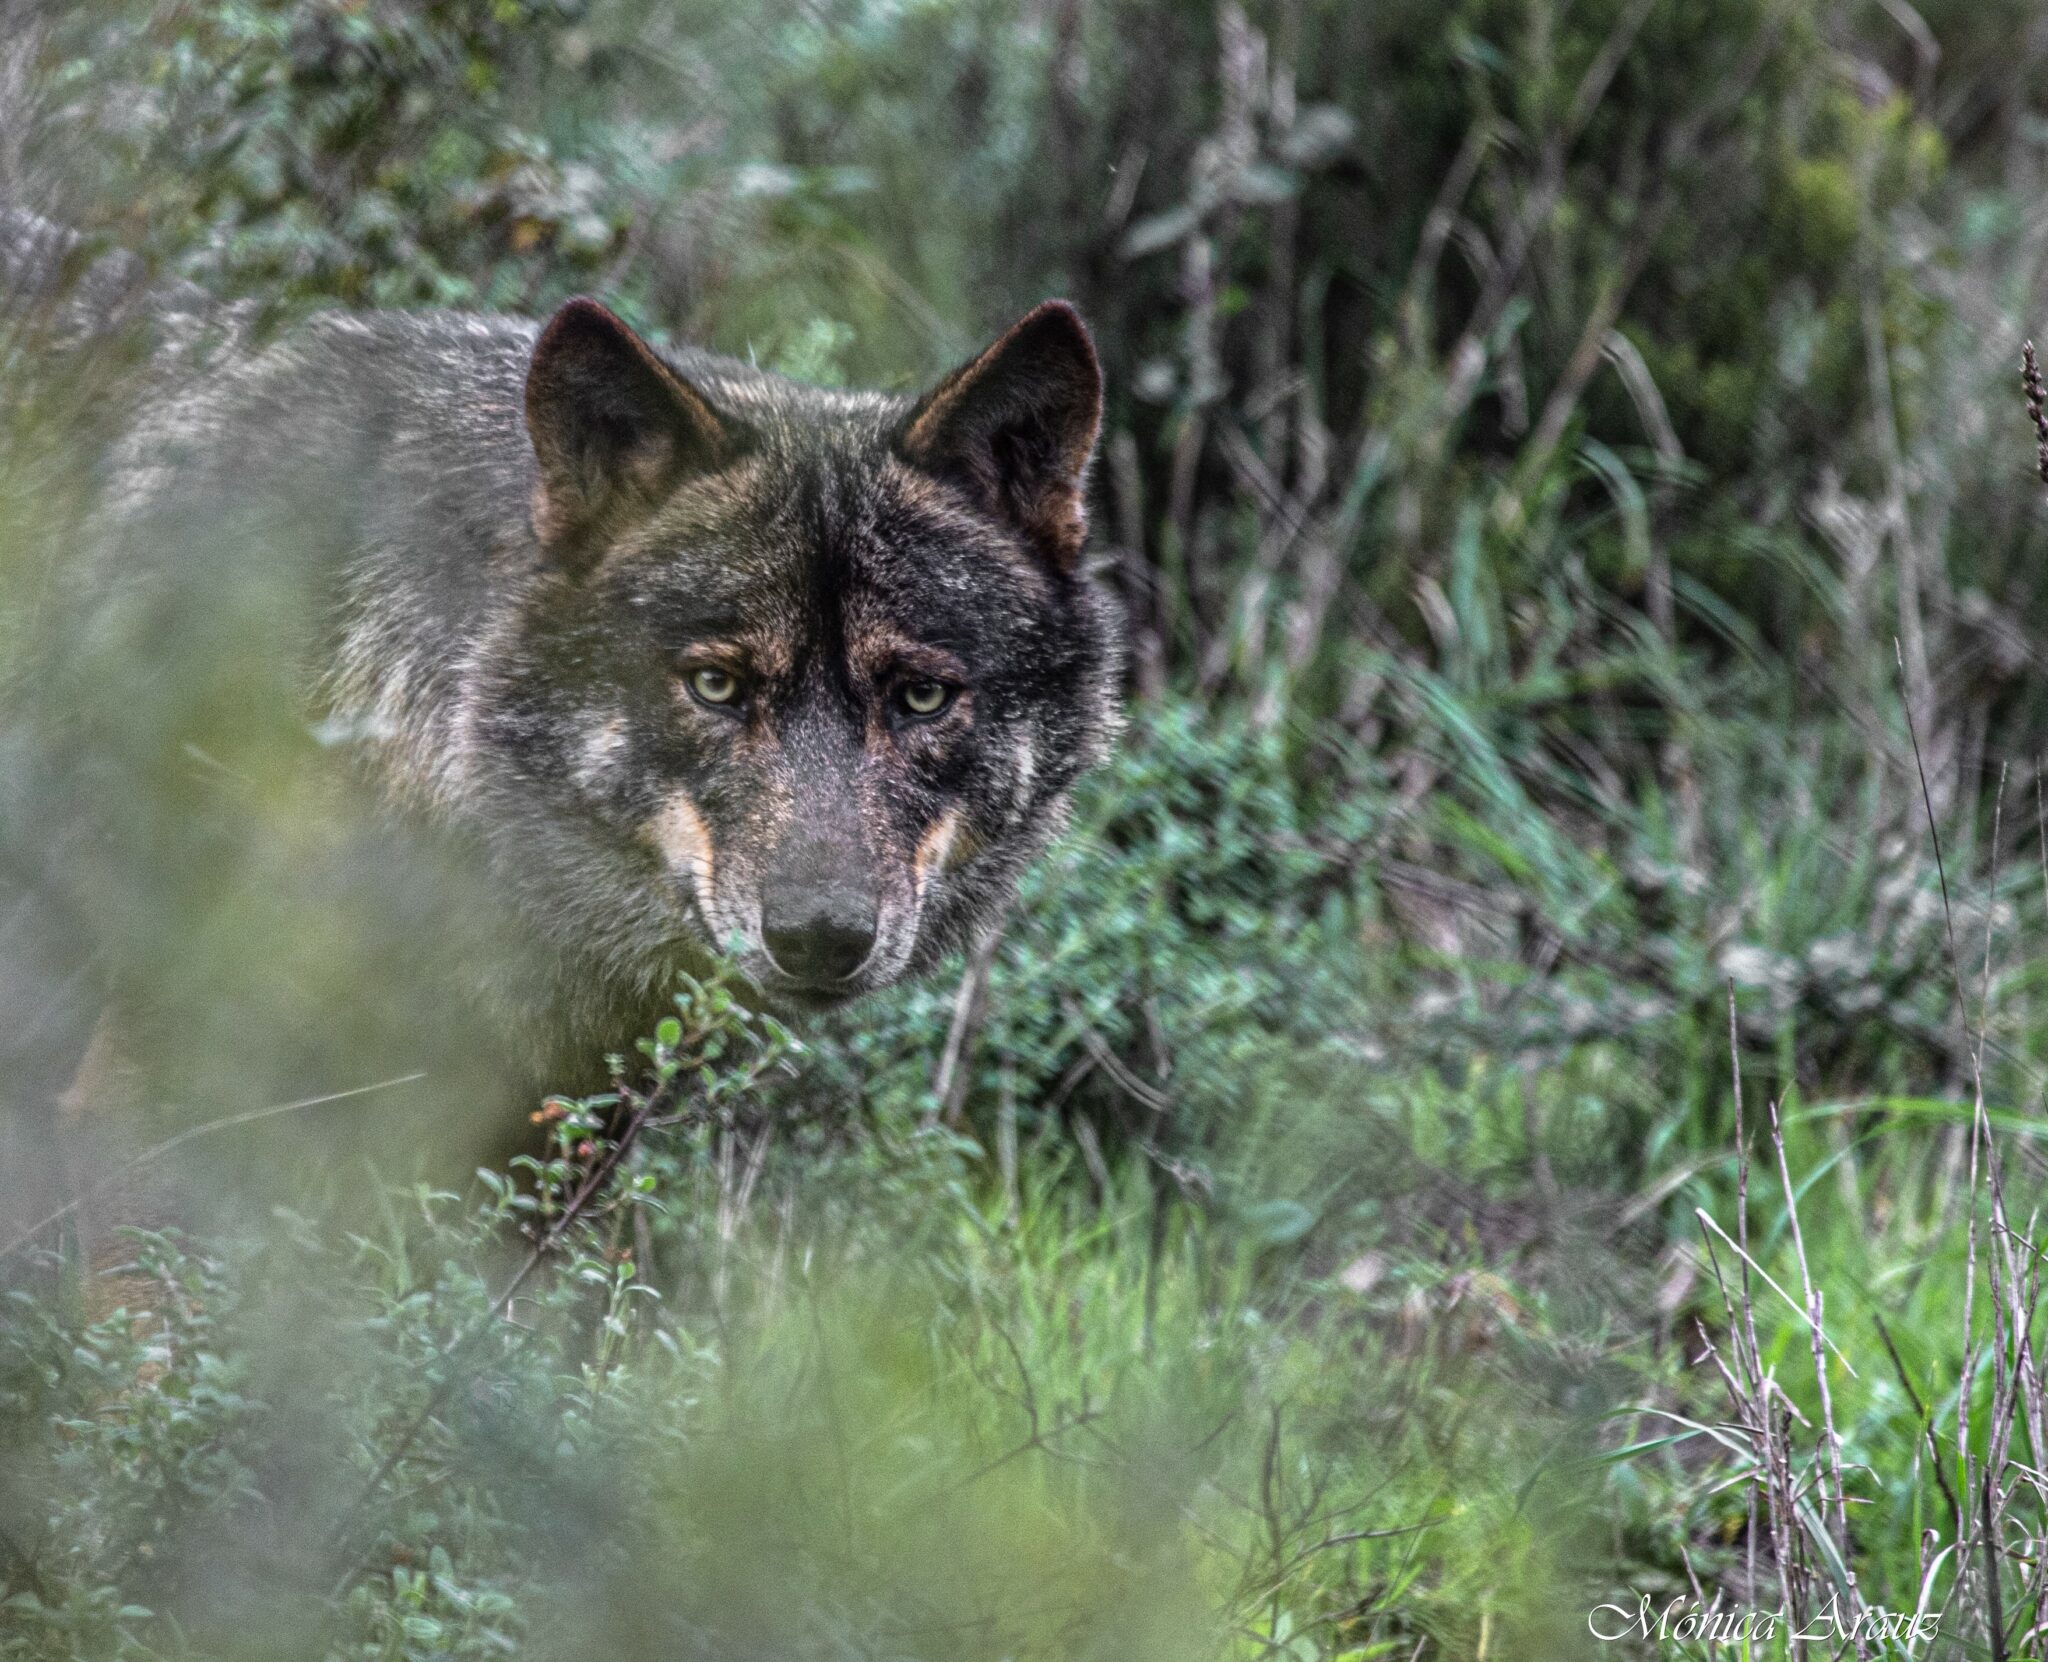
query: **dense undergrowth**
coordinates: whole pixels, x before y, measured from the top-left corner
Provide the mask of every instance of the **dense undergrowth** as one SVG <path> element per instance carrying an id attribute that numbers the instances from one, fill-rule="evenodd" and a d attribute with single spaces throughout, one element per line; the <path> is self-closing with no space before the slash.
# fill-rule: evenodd
<path id="1" fill-rule="evenodd" d="M 2040 562 L 2048 532 L 2011 369 L 2042 268 L 2043 29 L 2025 1 L 1857 8 L 1741 0 L 1495 4 L 615 6 L 550 4 L 21 8 L 1 186 L 283 319 L 315 302 L 537 307 L 597 289 L 640 321 L 827 382 L 925 376 L 1044 291 L 1076 293 L 1097 323 L 1115 391 L 1096 516 L 1134 622 L 1132 731 L 1022 895 L 994 959 L 788 1034 L 709 985 L 621 1076 L 665 1105 L 600 1197 L 569 1199 L 606 1144 L 579 1110 L 546 1109 L 560 1163 L 467 1190 L 409 1188 L 400 1154 L 306 1175 L 293 1207 L 204 1236 L 136 1238 L 135 1316 L 66 1282 L 41 1238 L 12 1248 L 0 1353 L 0 1655 L 31 1657 L 531 1656 L 1481 1658 L 1742 1654 L 1688 1635 L 1593 1637 L 1698 1595 L 1736 1609 L 1932 1614 L 1936 1638 L 1864 1637 L 1859 1656 L 2028 1656 L 2042 1644 L 2043 1406 L 2031 1348 L 2043 1113 Z M 13 616 L 44 603 L 21 559 L 0 569 Z M 1750 1655 L 1837 1655 L 1779 1632 Z M 34 517 L 15 469 L 0 520 Z"/>

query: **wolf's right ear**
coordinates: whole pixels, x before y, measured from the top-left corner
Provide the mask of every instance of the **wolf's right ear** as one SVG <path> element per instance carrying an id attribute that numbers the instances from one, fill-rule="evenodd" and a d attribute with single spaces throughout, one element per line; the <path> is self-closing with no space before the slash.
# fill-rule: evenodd
<path id="1" fill-rule="evenodd" d="M 720 467 L 733 454 L 734 436 L 702 396 L 614 314 L 593 300 L 577 298 L 559 307 L 536 342 L 526 380 L 525 413 L 539 469 L 532 505 L 533 529 L 543 548 L 560 558 L 574 558 L 596 533 L 656 504 L 686 476 Z"/>

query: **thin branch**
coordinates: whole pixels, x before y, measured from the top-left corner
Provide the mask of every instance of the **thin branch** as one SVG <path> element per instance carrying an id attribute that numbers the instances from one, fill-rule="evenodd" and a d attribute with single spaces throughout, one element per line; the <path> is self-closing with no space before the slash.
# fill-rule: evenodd
<path id="1" fill-rule="evenodd" d="M 674 1108 L 694 1071 L 680 1066 L 635 1102 L 623 1128 L 528 1255 L 470 1328 L 443 1351 L 443 1375 L 339 1520 L 329 1538 L 337 1547 L 344 1541 L 355 1518 L 384 1485 L 450 1395 L 462 1374 L 456 1363 L 493 1330 L 531 1274 L 549 1257 L 608 1187 L 612 1177 L 636 1145 L 652 1120 Z M 330 1596 L 339 1599 L 361 1568 L 361 1557 L 349 1555 Z M 633 1094 L 620 1083 L 621 1100 L 631 1100 Z"/>

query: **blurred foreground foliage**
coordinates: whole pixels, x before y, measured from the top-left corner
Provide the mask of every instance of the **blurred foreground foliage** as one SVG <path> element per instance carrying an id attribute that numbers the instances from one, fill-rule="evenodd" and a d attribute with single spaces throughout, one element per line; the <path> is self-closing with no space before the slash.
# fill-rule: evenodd
<path id="1" fill-rule="evenodd" d="M 35 1568 L 9 1601 L 12 1655 L 999 1656 L 1181 1658 L 1214 1648 L 1218 1617 L 1252 1627 L 1378 1622 L 1340 1596 L 1311 1613 L 1297 1585 L 1401 1588 L 1413 1621 L 1469 1632 L 1473 1598 L 1515 1633 L 1555 1630 L 1554 1617 L 1501 1600 L 1496 1575 L 1541 1587 L 1562 1549 L 1519 1506 L 1512 1483 L 1541 1464 L 1536 1425 L 1484 1416 L 1505 1386 L 1350 1299 L 1324 1308 L 1300 1273 L 1267 1262 L 1261 1238 L 1181 1221 L 1148 1258 L 1149 1207 L 1137 1187 L 1101 1211 L 1038 1164 L 1007 1198 L 974 1180 L 978 1151 L 947 1132 L 882 1126 L 890 1145 L 784 1162 L 768 1152 L 779 1123 L 715 1097 L 690 1130 L 641 1147 L 607 1202 L 560 1237 L 558 1255 L 501 1318 L 491 1292 L 512 1273 L 508 1246 L 544 1203 L 497 1182 L 478 1206 L 431 1191 L 390 1191 L 381 1225 L 348 1240 L 284 1215 L 258 1255 L 211 1259 L 164 1238 L 138 1238 L 134 1275 L 171 1299 L 154 1321 L 115 1311 L 81 1329 L 19 1293 L 0 1350 L 11 1527 L 36 1519 Z M 679 1052 L 652 1047 L 657 1069 L 767 1064 L 777 1044 L 711 987 L 684 1000 Z M 574 1186 L 578 1115 L 569 1113 L 545 1197 Z M 1418 1535 L 1466 1566 L 1450 1583 L 1416 1569 Z M 1378 1393 L 1391 1372 L 1420 1394 L 1397 1414 Z M 1331 1346 L 1367 1365 L 1331 1370 Z"/>
<path id="2" fill-rule="evenodd" d="M 2010 1655 L 2039 1625 L 2041 1448 L 1995 1451 L 2000 1368 L 2026 1374 L 2032 1317 L 1970 1351 L 1958 1307 L 1975 1255 L 1974 1035 L 1954 1015 L 1958 935 L 2014 1214 L 2040 1195 L 2041 917 L 2032 760 L 2047 715 L 2037 592 L 2048 530 L 2009 373 L 2043 267 L 2048 31 L 2025 0 L 1826 7 L 1800 0 L 1275 0 L 556 3 L 24 6 L 14 3 L 0 185 L 175 273 L 290 316 L 318 303 L 536 308 L 598 290 L 639 322 L 820 381 L 922 381 L 1044 292 L 1072 293 L 1096 323 L 1115 394 L 1096 494 L 1102 546 L 1133 615 L 1134 731 L 1026 892 L 988 971 L 897 993 L 788 1041 L 707 988 L 678 1011 L 699 1110 L 638 1146 L 625 1181 L 494 1317 L 530 1222 L 513 1190 L 375 1191 L 381 1224 L 337 1238 L 318 1201 L 358 1172 L 310 1173 L 304 1206 L 207 1240 L 137 1239 L 146 1320 L 23 1286 L 0 1327 L 0 1656 L 1470 1657 L 1582 1655 L 1593 1602 L 1708 1587 L 1762 1605 L 1742 1461 L 1704 1429 L 1728 1415 L 1699 1344 L 1730 1337 L 1693 1211 L 1733 1217 L 1728 985 L 1756 1134 L 1776 1102 L 1797 1201 L 1752 1184 L 1751 1250 L 1785 1287 L 1813 1264 L 1845 1362 L 1828 1377 L 1858 1505 L 1849 1550 L 1865 1597 L 1910 1610 L 1931 1573 L 1950 1654 L 1985 1654 L 1983 1582 L 1941 1485 L 1987 1463 L 2003 1497 Z M 1765 1298 L 1749 1313 L 1791 1408 L 1818 1423 L 1804 1317 Z M 1926 836 L 1915 736 L 1948 868 Z"/>

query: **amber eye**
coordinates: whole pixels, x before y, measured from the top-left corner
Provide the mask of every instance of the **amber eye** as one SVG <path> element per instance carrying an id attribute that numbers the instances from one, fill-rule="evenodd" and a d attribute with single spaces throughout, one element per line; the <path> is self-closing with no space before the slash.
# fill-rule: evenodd
<path id="1" fill-rule="evenodd" d="M 945 709 L 953 697 L 954 689 L 946 684 L 935 680 L 921 679 L 905 683 L 898 695 L 900 704 L 906 713 L 919 717 L 933 716 Z"/>
<path id="2" fill-rule="evenodd" d="M 690 692 L 700 703 L 714 707 L 729 706 L 738 700 L 741 689 L 739 678 L 728 670 L 711 666 L 703 666 L 688 672 L 687 682 Z"/>

